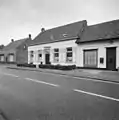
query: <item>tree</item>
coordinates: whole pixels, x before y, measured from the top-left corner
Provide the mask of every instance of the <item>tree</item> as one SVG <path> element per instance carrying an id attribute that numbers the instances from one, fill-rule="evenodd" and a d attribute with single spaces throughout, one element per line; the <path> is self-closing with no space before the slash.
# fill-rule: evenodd
<path id="1" fill-rule="evenodd" d="M 0 44 L 0 49 L 3 49 L 4 47 L 3 43 L 1 46 Z"/>

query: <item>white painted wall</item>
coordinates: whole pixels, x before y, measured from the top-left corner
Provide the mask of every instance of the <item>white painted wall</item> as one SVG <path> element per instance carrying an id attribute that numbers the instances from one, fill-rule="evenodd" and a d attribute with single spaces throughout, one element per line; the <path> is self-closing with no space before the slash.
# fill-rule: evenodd
<path id="1" fill-rule="evenodd" d="M 38 45 L 33 46 L 29 46 L 28 49 L 28 53 L 30 53 L 30 51 L 34 51 L 35 53 L 33 61 L 34 64 L 40 64 L 40 62 L 39 62 L 37 57 L 38 55 L 38 50 L 42 50 L 42 61 L 44 65 L 45 63 L 45 55 L 44 48 L 46 47 L 50 47 L 50 61 L 53 65 L 54 64 L 69 65 L 76 64 L 77 54 L 76 56 L 77 48 L 77 44 L 74 42 L 77 40 L 67 40 L 69 41 L 64 41 L 51 43 Z M 72 47 L 73 49 L 73 62 L 70 63 L 66 62 L 66 48 L 68 47 Z M 54 51 L 53 52 L 54 48 L 59 48 L 59 62 L 54 62 L 54 55 L 53 57 Z M 29 55 L 31 54 L 28 54 L 28 64 L 30 61 L 30 57 Z"/>
<path id="2" fill-rule="evenodd" d="M 0 56 L 0 61 L 4 62 L 4 55 L 2 56 Z"/>
<path id="3" fill-rule="evenodd" d="M 98 66 L 96 67 L 101 68 L 106 68 L 106 47 L 117 47 L 116 50 L 116 68 L 119 67 L 119 41 L 117 40 L 115 40 L 114 43 L 104 42 L 98 42 L 92 43 L 94 42 L 91 43 L 79 44 L 77 50 L 77 64 L 76 65 L 80 67 L 81 67 L 85 66 L 83 64 L 83 50 L 94 49 L 98 49 Z M 104 58 L 104 62 L 102 65 L 99 60 L 102 56 Z"/>
<path id="4" fill-rule="evenodd" d="M 13 62 L 14 60 L 14 55 L 9 55 L 9 62 Z"/>

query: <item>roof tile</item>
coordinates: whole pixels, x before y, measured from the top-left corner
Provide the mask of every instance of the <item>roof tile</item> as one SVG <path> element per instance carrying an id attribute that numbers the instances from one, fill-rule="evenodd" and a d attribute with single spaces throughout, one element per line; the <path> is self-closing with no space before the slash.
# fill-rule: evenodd
<path id="1" fill-rule="evenodd" d="M 115 38 L 119 37 L 119 20 L 114 20 L 112 21 L 106 22 L 94 25 L 88 26 L 87 27 L 84 32 L 81 39 L 80 38 L 79 42 L 83 42 L 94 41 L 101 39 L 103 40 L 106 39 Z"/>
<path id="2" fill-rule="evenodd" d="M 35 36 L 37 37 L 33 40 L 32 41 L 30 45 L 35 45 L 40 44 L 53 42 L 66 40 L 67 39 L 80 36 L 80 35 L 82 31 L 82 27 L 83 29 L 84 25 L 88 25 L 87 24 L 86 20 L 82 20 L 84 21 L 81 21 L 69 24 L 62 26 L 47 30 L 42 33 L 38 34 L 38 36 Z"/>

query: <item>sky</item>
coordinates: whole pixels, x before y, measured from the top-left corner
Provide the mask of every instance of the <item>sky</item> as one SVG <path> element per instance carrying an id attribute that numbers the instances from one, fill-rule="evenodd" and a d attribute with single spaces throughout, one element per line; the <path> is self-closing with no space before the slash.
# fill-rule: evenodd
<path id="1" fill-rule="evenodd" d="M 48 29 L 59 26 L 83 20 L 87 20 L 89 26 L 90 25 L 95 24 L 103 22 L 112 20 L 119 19 L 119 0 L 0 0 L 0 44 L 8 45 L 7 44 L 12 41 L 10 40 L 12 39 L 16 40 L 28 37 L 28 34 L 31 34 L 33 40 L 40 32 L 42 27 L 43 28 Z"/>

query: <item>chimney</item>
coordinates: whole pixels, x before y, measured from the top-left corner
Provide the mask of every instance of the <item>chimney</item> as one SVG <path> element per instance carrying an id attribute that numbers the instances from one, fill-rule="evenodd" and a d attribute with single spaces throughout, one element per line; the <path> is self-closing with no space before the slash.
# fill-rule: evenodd
<path id="1" fill-rule="evenodd" d="M 45 28 L 41 28 L 41 32 L 44 32 L 45 30 Z"/>
<path id="2" fill-rule="evenodd" d="M 28 35 L 30 40 L 31 40 L 31 34 Z"/>
<path id="3" fill-rule="evenodd" d="M 11 39 L 11 42 L 14 42 L 14 39 Z"/>

